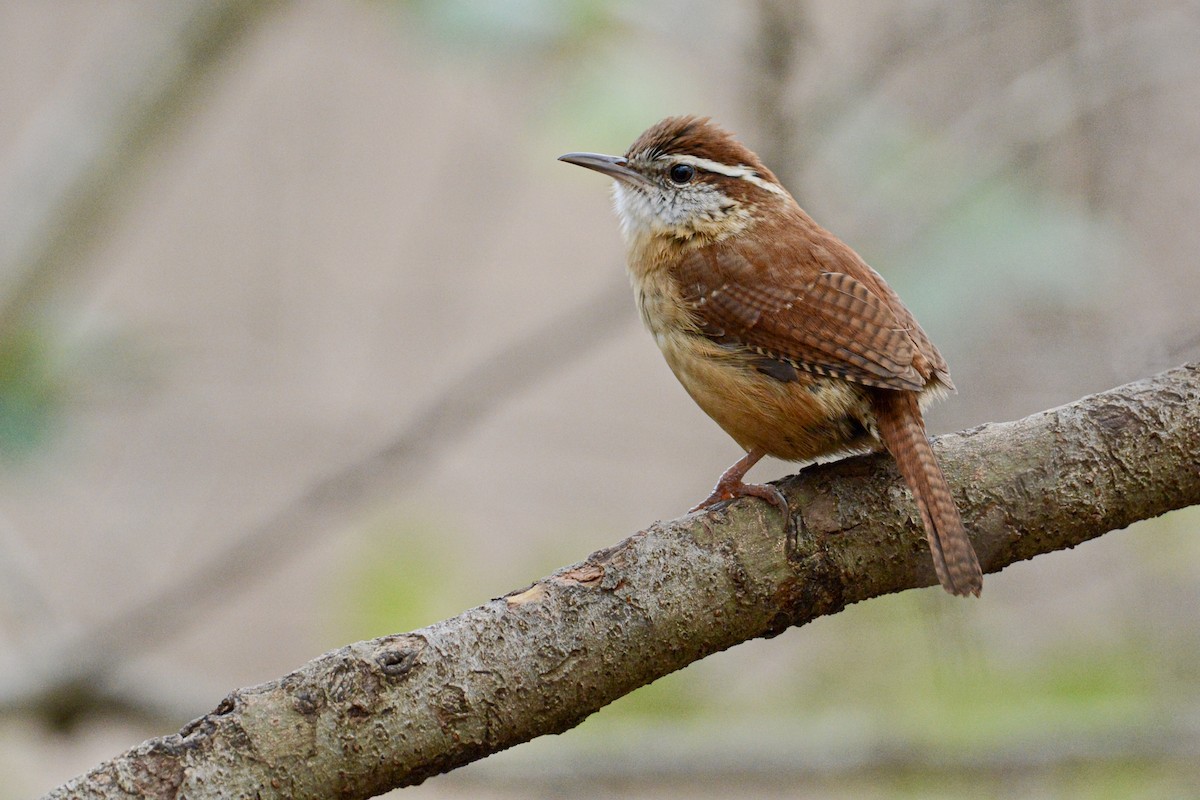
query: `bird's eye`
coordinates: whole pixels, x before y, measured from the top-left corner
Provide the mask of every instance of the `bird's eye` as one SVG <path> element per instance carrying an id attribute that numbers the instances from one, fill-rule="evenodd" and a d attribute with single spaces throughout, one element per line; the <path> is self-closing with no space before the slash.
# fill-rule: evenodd
<path id="1" fill-rule="evenodd" d="M 683 185 L 691 181 L 694 176 L 696 171 L 694 167 L 688 164 L 681 164 L 673 165 L 669 172 L 669 177 L 672 182 L 678 185 Z"/>

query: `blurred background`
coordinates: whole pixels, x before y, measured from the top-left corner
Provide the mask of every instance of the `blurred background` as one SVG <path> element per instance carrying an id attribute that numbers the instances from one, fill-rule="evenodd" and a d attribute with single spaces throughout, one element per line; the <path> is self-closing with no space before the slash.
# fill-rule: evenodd
<path id="1" fill-rule="evenodd" d="M 676 384 L 634 311 L 605 179 L 554 160 L 566 150 L 622 152 L 640 131 L 668 113 L 710 114 L 763 156 L 812 215 L 852 244 L 896 287 L 949 360 L 960 394 L 929 415 L 935 433 L 1016 418 L 1200 357 L 1200 12 L 1192 0 L 935 0 L 239 2 L 15 1 L 0 3 L 0 723 L 0 798 L 35 795 L 148 737 L 173 732 L 236 688 L 276 678 L 329 648 L 450 617 L 692 506 L 739 453 Z M 564 736 L 547 737 L 405 792 L 412 798 L 607 797 L 1185 797 L 1200 791 L 1200 512 L 1192 508 L 990 576 L 981 602 L 954 601 L 937 589 L 906 592 L 708 659 L 617 702 Z M 765 480 L 795 468 L 770 462 L 754 472 Z"/>

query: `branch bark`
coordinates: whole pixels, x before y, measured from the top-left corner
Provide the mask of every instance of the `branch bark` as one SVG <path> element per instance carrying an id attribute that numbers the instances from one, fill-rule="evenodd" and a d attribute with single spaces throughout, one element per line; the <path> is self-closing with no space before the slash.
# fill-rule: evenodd
<path id="1" fill-rule="evenodd" d="M 801 520 L 800 552 L 790 563 L 784 555 L 779 516 L 760 502 L 742 501 L 722 510 L 657 524 L 523 589 L 418 631 L 354 644 L 324 655 L 279 680 L 233 692 L 215 710 L 173 735 L 147 741 L 48 794 L 46 798 L 369 797 L 446 771 L 541 735 L 567 730 L 610 701 L 698 659 L 753 638 L 768 637 L 867 598 L 935 583 L 918 517 L 889 460 L 876 454 L 813 467 L 780 483 Z M 1200 500 L 1200 364 L 1192 364 L 1014 422 L 993 424 L 939 439 L 936 447 L 986 571 L 1076 544 Z"/>

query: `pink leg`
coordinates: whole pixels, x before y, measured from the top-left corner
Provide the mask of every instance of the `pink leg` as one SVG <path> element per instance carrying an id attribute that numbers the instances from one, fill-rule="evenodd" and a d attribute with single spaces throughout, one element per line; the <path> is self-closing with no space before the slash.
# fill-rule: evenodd
<path id="1" fill-rule="evenodd" d="M 766 454 L 758 450 L 751 450 L 722 474 L 710 496 L 690 511 L 693 512 L 708 508 L 721 502 L 748 495 L 762 497 L 764 493 L 779 492 L 772 487 L 743 483 L 744 475 Z M 774 504 L 774 500 L 767 497 L 763 497 Z"/>

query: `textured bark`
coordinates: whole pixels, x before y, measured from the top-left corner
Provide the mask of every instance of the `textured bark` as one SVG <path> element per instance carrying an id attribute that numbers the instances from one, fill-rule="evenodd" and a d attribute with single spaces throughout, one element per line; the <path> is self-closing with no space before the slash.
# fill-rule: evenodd
<path id="1" fill-rule="evenodd" d="M 654 526 L 526 588 L 419 631 L 359 643 L 325 654 L 280 680 L 233 692 L 213 711 L 174 735 L 147 741 L 48 794 L 47 798 L 202 797 L 359 798 L 417 782 L 535 737 L 567 730 L 607 703 L 688 663 L 746 640 L 772 635 L 863 599 L 936 582 L 917 513 L 887 457 L 867 456 L 804 470 L 780 485 L 802 517 L 798 555 L 786 560 L 779 514 L 757 501 Z M 1064 549 L 1131 523 L 1200 502 L 1200 365 L 1190 365 L 1012 423 L 989 425 L 940 439 L 936 447 L 986 572 L 1047 552 Z"/>

